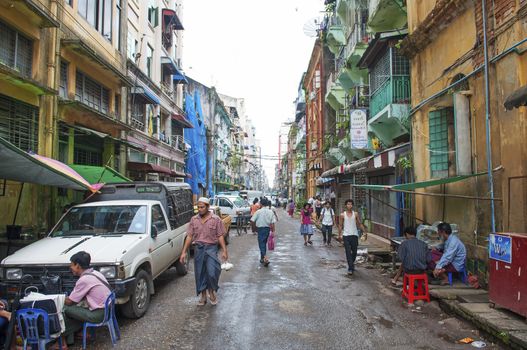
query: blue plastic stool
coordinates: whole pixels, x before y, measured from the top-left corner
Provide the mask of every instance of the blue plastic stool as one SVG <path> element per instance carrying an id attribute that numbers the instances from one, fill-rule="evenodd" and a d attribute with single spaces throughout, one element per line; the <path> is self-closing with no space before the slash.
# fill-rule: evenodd
<path id="1" fill-rule="evenodd" d="M 465 265 L 460 272 L 459 270 L 458 272 L 456 273 L 461 274 L 461 281 L 465 284 L 467 284 L 468 279 Z M 448 272 L 448 277 L 449 285 L 452 286 L 453 284 L 453 279 L 452 272 Z"/>
<path id="2" fill-rule="evenodd" d="M 116 343 L 119 338 L 120 340 L 120 332 L 119 328 L 115 314 L 115 295 L 112 291 L 105 302 L 104 315 L 103 321 L 99 323 L 95 323 L 85 322 L 83 326 L 83 349 L 86 349 L 86 343 L 87 329 L 91 327 L 100 327 L 104 326 L 108 327 L 110 334 L 112 342 L 113 347 Z"/>
<path id="3" fill-rule="evenodd" d="M 48 343 L 55 340 L 55 338 L 51 338 L 49 331 L 49 317 L 47 311 L 40 309 L 29 308 L 16 311 L 16 317 L 19 330 L 23 339 L 23 349 L 26 350 L 29 343 L 33 349 L 33 345 L 38 345 L 38 350 L 45 350 L 47 342 Z M 39 323 L 44 326 L 44 334 L 40 334 L 39 329 Z M 61 350 L 62 348 L 62 340 L 59 334 L 58 341 Z"/>

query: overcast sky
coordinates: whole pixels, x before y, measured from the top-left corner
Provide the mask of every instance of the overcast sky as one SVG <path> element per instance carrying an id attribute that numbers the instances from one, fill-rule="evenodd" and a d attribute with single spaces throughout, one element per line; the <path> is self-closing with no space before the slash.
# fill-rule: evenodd
<path id="1" fill-rule="evenodd" d="M 219 92 L 231 96 L 245 98 L 247 113 L 256 128 L 256 137 L 262 141 L 262 155 L 278 156 L 278 136 L 281 123 L 293 118 L 295 98 L 302 74 L 307 68 L 314 43 L 314 38 L 306 36 L 303 29 L 305 23 L 315 17 L 322 17 L 323 0 L 269 0 L 265 1 L 245 0 L 184 0 L 183 5 L 184 44 L 183 59 L 183 67 L 187 75 L 208 86 L 215 86 Z M 263 165 L 272 186 L 276 161 L 264 161 Z"/>

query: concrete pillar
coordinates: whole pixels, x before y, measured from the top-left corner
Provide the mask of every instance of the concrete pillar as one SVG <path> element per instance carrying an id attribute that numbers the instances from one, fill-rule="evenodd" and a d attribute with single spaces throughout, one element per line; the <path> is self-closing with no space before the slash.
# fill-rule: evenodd
<path id="1" fill-rule="evenodd" d="M 462 93 L 456 93 L 453 95 L 454 103 L 454 115 L 455 129 L 456 151 L 456 163 L 457 175 L 466 175 L 472 173 L 471 146 L 470 110 L 470 105 L 468 96 Z"/>

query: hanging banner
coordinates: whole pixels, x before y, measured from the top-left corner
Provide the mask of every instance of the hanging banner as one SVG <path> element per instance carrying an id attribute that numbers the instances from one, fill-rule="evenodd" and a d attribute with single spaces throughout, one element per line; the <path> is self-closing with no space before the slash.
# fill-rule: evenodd
<path id="1" fill-rule="evenodd" d="M 351 149 L 367 149 L 368 145 L 367 115 L 365 110 L 362 109 L 350 110 L 350 129 Z"/>

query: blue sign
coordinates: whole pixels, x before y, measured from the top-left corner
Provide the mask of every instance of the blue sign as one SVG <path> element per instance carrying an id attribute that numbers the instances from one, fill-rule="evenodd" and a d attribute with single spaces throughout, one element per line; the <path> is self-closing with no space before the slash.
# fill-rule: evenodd
<path id="1" fill-rule="evenodd" d="M 494 234 L 490 234 L 489 239 L 489 258 L 492 259 L 502 261 L 510 264 L 512 261 L 512 240 L 510 236 L 506 236 Z"/>

